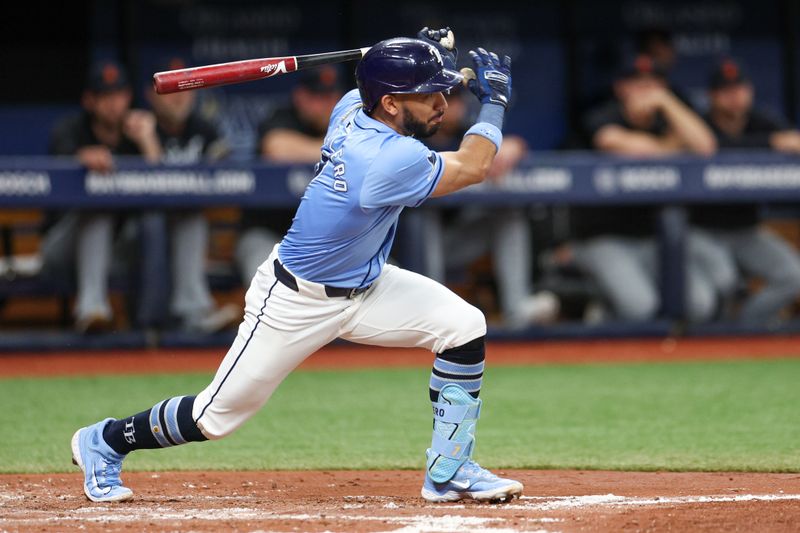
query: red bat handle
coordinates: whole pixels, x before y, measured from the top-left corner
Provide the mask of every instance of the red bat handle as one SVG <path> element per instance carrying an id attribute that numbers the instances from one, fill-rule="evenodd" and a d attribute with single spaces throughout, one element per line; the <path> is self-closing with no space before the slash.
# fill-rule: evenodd
<path id="1" fill-rule="evenodd" d="M 154 73 L 153 82 L 156 93 L 161 94 L 167 94 L 187 90 L 212 87 L 255 80 L 296 71 L 298 65 L 297 58 L 293 56 L 268 58 L 247 60 Z"/>

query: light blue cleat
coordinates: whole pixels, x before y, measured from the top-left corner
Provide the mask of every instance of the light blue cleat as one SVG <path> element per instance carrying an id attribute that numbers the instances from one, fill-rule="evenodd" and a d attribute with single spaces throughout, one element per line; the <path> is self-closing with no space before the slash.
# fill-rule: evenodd
<path id="1" fill-rule="evenodd" d="M 436 503 L 445 502 L 452 502 L 467 499 L 488 502 L 500 502 L 509 501 L 523 492 L 523 485 L 517 481 L 501 478 L 490 472 L 470 459 L 463 463 L 450 480 L 440 483 L 435 482 L 427 471 L 421 493 L 422 497 L 427 501 Z M 429 457 L 432 452 L 428 450 Z"/>
<path id="2" fill-rule="evenodd" d="M 84 491 L 89 500 L 96 502 L 116 502 L 128 500 L 133 497 L 133 492 L 128 488 L 123 486 L 120 476 L 122 461 L 125 456 L 117 453 L 105 442 L 102 436 L 103 429 L 112 418 L 108 418 L 93 425 L 79 429 L 73 436 L 71 442 L 73 463 L 80 467 L 85 474 Z"/>

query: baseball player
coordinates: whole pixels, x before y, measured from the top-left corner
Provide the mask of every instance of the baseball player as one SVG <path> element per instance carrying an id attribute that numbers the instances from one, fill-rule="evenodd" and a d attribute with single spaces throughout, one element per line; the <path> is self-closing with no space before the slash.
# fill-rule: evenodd
<path id="1" fill-rule="evenodd" d="M 372 345 L 428 348 L 435 354 L 429 387 L 433 411 L 433 435 L 427 458 L 422 496 L 433 503 L 469 499 L 484 501 L 509 500 L 523 491 L 522 483 L 498 477 L 472 461 L 484 363 L 485 319 L 481 312 L 435 281 L 385 263 L 403 207 L 416 207 L 430 197 L 448 194 L 484 180 L 502 139 L 501 129 L 511 90 L 510 60 L 480 49 L 470 52 L 477 77 L 468 86 L 483 104 L 476 124 L 466 132 L 458 151 L 438 153 L 428 149 L 418 140 L 435 132 L 448 106 L 443 93 L 462 82 L 462 75 L 455 68 L 455 50 L 439 42 L 446 30 L 429 31 L 427 39 L 394 38 L 377 43 L 365 55 L 356 68 L 358 90 L 349 91 L 333 109 L 315 177 L 307 188 L 289 231 L 258 270 L 246 295 L 245 315 L 236 338 L 209 386 L 195 396 L 171 397 L 140 413 L 118 420 L 109 418 L 78 430 L 72 438 L 73 461 L 85 472 L 84 492 L 92 502 L 128 501 L 134 493 L 119 478 L 124 457 L 133 450 L 165 447 L 228 436 L 262 407 L 285 377 L 308 356 L 336 338 Z"/>

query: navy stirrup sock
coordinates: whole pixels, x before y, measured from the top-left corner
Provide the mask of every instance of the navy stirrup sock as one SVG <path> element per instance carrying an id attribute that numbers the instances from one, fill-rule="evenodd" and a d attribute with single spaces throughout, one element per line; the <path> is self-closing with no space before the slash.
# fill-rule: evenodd
<path id="1" fill-rule="evenodd" d="M 168 399 L 158 403 L 152 408 L 125 419 L 116 420 L 107 424 L 103 431 L 103 437 L 107 444 L 118 453 L 125 454 L 138 449 L 148 449 L 168 447 L 186 443 L 207 440 L 197 427 L 192 417 L 192 408 L 196 396 L 181 396 Z"/>
<path id="2" fill-rule="evenodd" d="M 436 356 L 430 378 L 429 392 L 431 401 L 436 402 L 439 398 L 439 393 L 446 384 L 451 383 L 459 385 L 473 397 L 478 398 L 482 382 L 485 354 L 484 335 L 458 347 L 446 350 Z"/>

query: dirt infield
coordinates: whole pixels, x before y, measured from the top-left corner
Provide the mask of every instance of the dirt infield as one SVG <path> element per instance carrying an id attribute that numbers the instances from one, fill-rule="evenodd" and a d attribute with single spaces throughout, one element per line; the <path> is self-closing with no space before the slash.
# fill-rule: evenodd
<path id="1" fill-rule="evenodd" d="M 781 337 L 751 337 L 739 338 L 618 340 L 519 342 L 494 342 L 487 345 L 487 365 L 557 364 L 668 361 L 749 359 L 787 357 L 800 357 L 800 336 Z M 214 371 L 225 354 L 225 349 L 163 349 L 159 350 L 121 350 L 106 352 L 50 352 L 42 354 L 20 353 L 0 354 L 0 377 L 113 374 L 118 373 L 154 373 L 165 372 Z M 406 349 L 371 347 L 352 345 L 335 345 L 324 348 L 307 359 L 300 367 L 306 369 L 377 368 L 390 367 L 430 367 L 433 357 L 431 353 L 421 349 Z"/>
<path id="2" fill-rule="evenodd" d="M 362 532 L 388 531 L 455 532 L 473 531 L 494 532 L 531 531 L 550 532 L 651 531 L 743 531 L 796 532 L 800 527 L 800 474 L 745 474 L 635 473 L 564 471 L 506 471 L 507 475 L 520 479 L 526 485 L 524 497 L 507 504 L 428 504 L 419 498 L 420 472 L 345 471 L 341 472 L 159 473 L 132 473 L 125 478 L 136 494 L 133 501 L 120 504 L 93 505 L 82 495 L 80 475 L 0 476 L 0 531 L 259 531 Z"/>
<path id="3" fill-rule="evenodd" d="M 81 490 L 81 474 L 0 475 L 0 533 L 22 531 L 166 531 L 455 532 L 691 531 L 800 532 L 800 474 L 710 473 L 658 473 L 575 471 L 507 471 L 503 473 L 525 483 L 524 497 L 504 505 L 428 504 L 419 497 L 421 473 L 405 471 L 341 471 L 263 472 L 170 472 L 125 474 L 126 483 L 136 492 L 134 501 L 119 504 L 101 505 L 88 503 Z M 799 337 L 776 338 L 516 343 L 494 343 L 487 349 L 490 365 L 800 357 Z M 0 354 L 0 377 L 159 372 L 214 371 L 225 350 L 178 350 L 77 354 Z M 432 355 L 424 351 L 336 346 L 322 350 L 302 365 L 308 369 L 321 369 L 396 366 L 429 366 Z"/>

